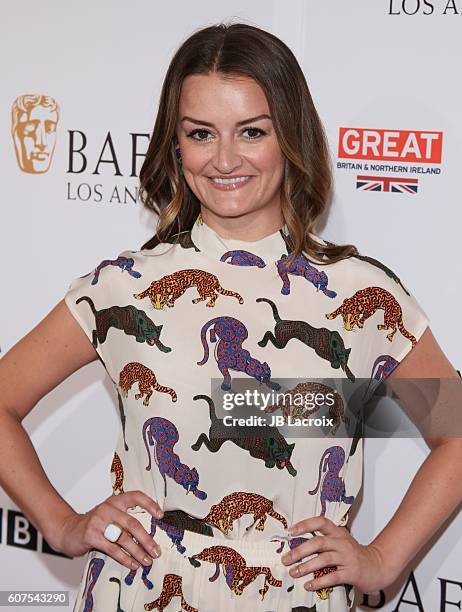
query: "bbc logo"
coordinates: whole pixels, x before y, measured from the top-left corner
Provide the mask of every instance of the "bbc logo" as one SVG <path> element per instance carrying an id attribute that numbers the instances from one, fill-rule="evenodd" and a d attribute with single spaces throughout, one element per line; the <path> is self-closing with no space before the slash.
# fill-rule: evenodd
<path id="1" fill-rule="evenodd" d="M 19 511 L 8 509 L 5 513 L 3 508 L 0 508 L 0 543 L 10 546 L 54 555 L 71 559 L 72 558 L 62 553 L 55 551 L 42 536 L 37 530 L 30 522 L 24 514 Z M 4 514 L 7 521 L 4 521 Z"/>

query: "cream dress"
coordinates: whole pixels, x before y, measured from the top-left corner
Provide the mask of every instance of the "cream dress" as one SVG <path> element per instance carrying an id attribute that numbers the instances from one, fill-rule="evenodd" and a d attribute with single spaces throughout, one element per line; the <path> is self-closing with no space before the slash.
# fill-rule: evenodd
<path id="1" fill-rule="evenodd" d="M 97 549 L 89 551 L 73 612 L 127 612 L 133 610 L 224 612 L 342 612 L 350 610 L 355 593 L 350 584 L 340 584 L 309 593 L 304 587 L 314 573 L 292 579 L 280 556 L 310 538 L 323 536 L 318 530 L 291 537 L 286 527 L 319 514 L 348 529 L 348 516 L 362 485 L 363 441 L 342 392 L 361 381 L 377 385 L 411 350 L 428 325 L 428 317 L 397 276 L 379 261 L 361 256 L 328 265 L 300 257 L 290 266 L 286 257 L 290 250 L 286 226 L 255 242 L 222 238 L 198 216 L 192 229 L 150 250 L 124 251 L 115 259 L 105 260 L 85 276 L 72 280 L 64 301 L 96 349 L 115 388 L 122 423 L 110 472 L 115 495 L 138 488 L 158 502 L 165 514 L 157 520 L 139 506 L 129 509 L 162 548 L 162 555 L 150 565 L 131 571 Z M 243 405 L 229 399 L 247 391 Z M 316 571 L 315 576 L 336 570 L 328 566 Z M 285 405 L 277 394 L 288 393 Z M 254 400 L 256 392 L 267 399 Z"/>

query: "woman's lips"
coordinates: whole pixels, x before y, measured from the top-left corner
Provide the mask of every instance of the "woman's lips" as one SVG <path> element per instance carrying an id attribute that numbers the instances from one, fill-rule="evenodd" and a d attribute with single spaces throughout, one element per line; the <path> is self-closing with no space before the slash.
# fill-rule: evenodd
<path id="1" fill-rule="evenodd" d="M 228 184 L 218 183 L 214 182 L 212 178 L 208 178 L 209 182 L 217 189 L 224 191 L 234 191 L 245 186 L 250 182 L 253 177 L 249 176 L 246 180 L 242 181 L 238 181 L 233 183 L 226 183 Z"/>

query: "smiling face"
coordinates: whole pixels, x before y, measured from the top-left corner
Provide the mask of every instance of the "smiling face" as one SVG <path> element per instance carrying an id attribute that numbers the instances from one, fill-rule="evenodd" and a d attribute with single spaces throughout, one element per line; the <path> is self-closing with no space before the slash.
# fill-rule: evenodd
<path id="1" fill-rule="evenodd" d="M 181 153 L 184 177 L 190 188 L 201 203 L 201 210 L 204 220 L 222 236 L 240 238 L 246 235 L 253 235 L 247 240 L 256 240 L 282 226 L 283 222 L 280 205 L 280 192 L 284 174 L 284 158 L 277 139 L 265 94 L 260 86 L 252 78 L 236 76 L 231 78 L 215 73 L 206 75 L 190 75 L 184 80 L 180 96 L 178 121 L 176 131 Z"/>

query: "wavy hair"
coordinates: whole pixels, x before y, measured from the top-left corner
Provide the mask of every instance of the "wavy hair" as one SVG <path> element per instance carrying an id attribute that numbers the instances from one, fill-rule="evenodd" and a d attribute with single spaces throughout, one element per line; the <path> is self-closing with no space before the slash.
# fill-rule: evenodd
<path id="1" fill-rule="evenodd" d="M 277 138 L 285 159 L 284 179 L 281 185 L 281 212 L 289 231 L 289 243 L 294 257 L 303 251 L 310 259 L 319 259 L 321 264 L 332 263 L 359 254 L 354 245 L 321 244 L 310 236 L 317 220 L 327 208 L 332 188 L 332 169 L 327 139 L 303 73 L 294 55 L 287 45 L 274 35 L 257 27 L 243 23 L 227 23 L 222 22 L 196 31 L 182 43 L 175 53 L 167 70 L 161 91 L 156 119 L 146 156 L 140 171 L 139 199 L 144 206 L 159 216 L 155 235 L 143 245 L 141 249 L 151 249 L 162 242 L 171 242 L 174 235 L 191 229 L 200 211 L 200 202 L 188 185 L 179 168 L 175 153 L 177 142 L 175 130 L 178 116 L 180 94 L 184 79 L 189 75 L 215 72 L 227 77 L 244 76 L 254 79 L 265 93 Z"/>

